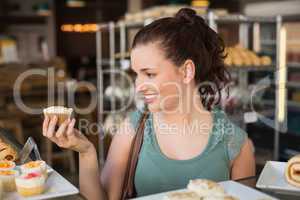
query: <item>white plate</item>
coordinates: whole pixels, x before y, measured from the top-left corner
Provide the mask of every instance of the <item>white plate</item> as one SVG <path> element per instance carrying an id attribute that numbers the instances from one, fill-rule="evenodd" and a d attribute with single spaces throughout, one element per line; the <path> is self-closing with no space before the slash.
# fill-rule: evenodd
<path id="1" fill-rule="evenodd" d="M 285 162 L 268 161 L 264 167 L 263 171 L 261 173 L 256 185 L 257 188 L 262 188 L 260 189 L 268 190 L 279 193 L 289 194 L 300 195 L 300 188 L 295 187 L 291 185 L 286 181 L 284 171 L 285 173 L 285 168 L 287 163 Z"/>
<path id="2" fill-rule="evenodd" d="M 251 188 L 243 185 L 239 183 L 232 181 L 223 181 L 225 182 L 220 182 L 220 183 L 225 190 L 227 194 L 237 197 L 241 200 L 274 200 L 277 199 L 270 196 Z M 138 200 L 162 200 L 163 198 L 167 193 L 158 193 L 160 194 L 151 195 L 143 197 L 137 198 L 135 199 Z M 184 191 L 187 189 L 182 189 L 184 190 L 175 190 L 178 191 Z"/>
<path id="3" fill-rule="evenodd" d="M 51 168 L 48 167 L 49 176 L 46 183 L 46 190 L 43 194 L 26 198 L 22 197 L 15 192 L 13 193 L 7 193 L 4 195 L 4 199 L 7 200 L 36 200 L 49 199 L 57 197 L 61 197 L 69 195 L 73 195 L 79 193 L 79 190 L 57 172 Z"/>

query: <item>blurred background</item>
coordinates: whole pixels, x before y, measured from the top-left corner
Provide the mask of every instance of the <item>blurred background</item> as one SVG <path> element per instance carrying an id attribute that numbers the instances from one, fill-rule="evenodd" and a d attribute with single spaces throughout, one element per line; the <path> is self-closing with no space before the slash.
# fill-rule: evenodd
<path id="1" fill-rule="evenodd" d="M 48 77 L 35 74 L 27 77 L 20 86 L 22 101 L 28 106 L 34 108 L 44 108 L 52 104 L 67 106 L 68 89 L 75 86 L 76 90 L 74 94 L 77 108 L 84 108 L 94 99 L 98 105 L 89 112 L 76 114 L 77 119 L 86 119 L 90 123 L 104 124 L 101 134 L 91 134 L 93 127 L 84 131 L 99 150 L 99 155 L 103 164 L 110 141 L 113 136 L 112 124 L 120 123 L 129 111 L 135 108 L 139 102 L 134 102 L 124 111 L 115 113 L 103 112 L 121 108 L 131 95 L 132 89 L 122 76 L 111 73 L 101 73 L 107 69 L 118 69 L 134 78 L 130 70 L 129 52 L 132 40 L 137 31 L 145 25 L 158 18 L 173 15 L 182 7 L 192 7 L 203 17 L 211 27 L 221 35 L 225 42 L 227 56 L 225 62 L 233 78 L 230 97 L 223 100 L 221 105 L 234 122 L 247 131 L 254 143 L 258 172 L 267 160 L 286 160 L 300 151 L 300 0 L 263 0 L 132 0 L 0 0 L 0 127 L 4 128 L 22 144 L 31 136 L 36 140 L 44 159 L 76 184 L 78 168 L 76 155 L 72 152 L 59 149 L 41 135 L 42 114 L 28 114 L 18 107 L 14 99 L 14 86 L 19 76 L 30 69 L 41 69 L 48 73 L 50 68 L 54 70 L 55 85 L 49 85 Z M 52 87 L 56 88 L 56 84 L 62 84 L 62 89 L 54 89 L 55 102 L 49 103 L 48 88 Z M 251 91 L 259 90 L 254 97 L 251 104 Z M 261 81 L 265 77 L 267 82 Z M 254 113 L 254 109 L 260 114 Z"/>

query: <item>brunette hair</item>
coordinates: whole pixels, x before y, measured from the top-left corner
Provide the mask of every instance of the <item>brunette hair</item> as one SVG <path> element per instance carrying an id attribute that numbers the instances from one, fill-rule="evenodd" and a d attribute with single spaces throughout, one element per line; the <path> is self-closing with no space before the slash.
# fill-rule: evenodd
<path id="1" fill-rule="evenodd" d="M 187 8 L 181 8 L 174 17 L 168 17 L 159 19 L 144 27 L 137 33 L 133 41 L 132 49 L 139 45 L 146 44 L 152 42 L 158 42 L 158 43 L 164 52 L 166 58 L 171 60 L 176 66 L 182 65 L 187 59 L 191 59 L 194 63 L 196 68 L 195 79 L 196 83 L 201 85 L 199 91 L 203 105 L 209 110 L 215 105 L 220 103 L 221 97 L 221 91 L 230 81 L 230 75 L 226 69 L 224 63 L 224 43 L 221 37 L 207 25 L 202 17 L 198 16 L 194 10 Z M 227 96 L 230 89 L 227 88 Z"/>

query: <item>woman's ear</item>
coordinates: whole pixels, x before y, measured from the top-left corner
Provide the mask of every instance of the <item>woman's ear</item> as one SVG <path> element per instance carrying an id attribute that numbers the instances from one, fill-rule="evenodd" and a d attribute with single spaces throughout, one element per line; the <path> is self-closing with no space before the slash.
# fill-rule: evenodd
<path id="1" fill-rule="evenodd" d="M 195 75 L 195 66 L 193 61 L 189 59 L 185 61 L 182 67 L 183 67 L 184 77 L 183 81 L 185 81 L 183 82 L 187 84 L 189 83 L 194 79 Z"/>

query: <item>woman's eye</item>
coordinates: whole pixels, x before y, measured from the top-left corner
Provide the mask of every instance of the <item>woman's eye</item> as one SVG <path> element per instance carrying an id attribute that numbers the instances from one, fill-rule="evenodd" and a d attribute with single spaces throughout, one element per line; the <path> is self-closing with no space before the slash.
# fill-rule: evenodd
<path id="1" fill-rule="evenodd" d="M 149 73 L 145 74 L 150 78 L 154 78 L 155 76 L 155 74 L 151 73 Z"/>

